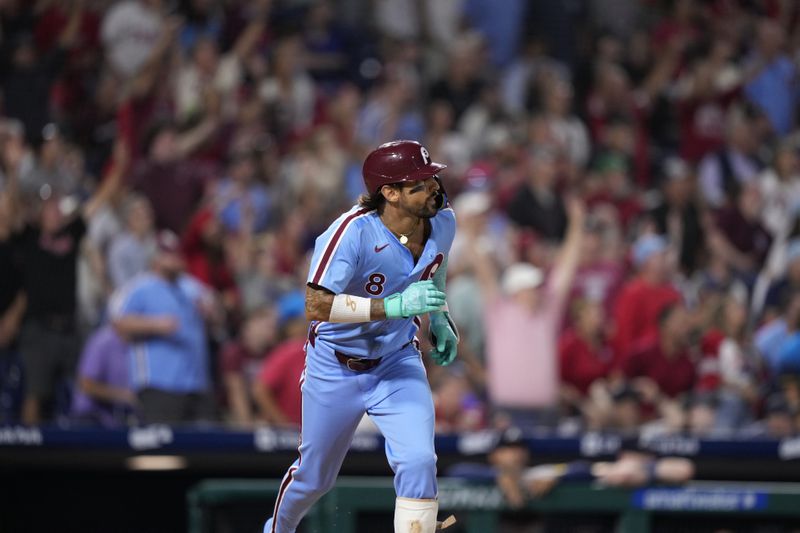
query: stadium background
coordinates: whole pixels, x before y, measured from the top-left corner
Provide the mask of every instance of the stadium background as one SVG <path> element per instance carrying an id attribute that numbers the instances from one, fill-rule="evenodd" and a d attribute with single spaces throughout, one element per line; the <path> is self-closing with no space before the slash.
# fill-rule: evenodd
<path id="1" fill-rule="evenodd" d="M 460 224 L 450 263 L 449 302 L 462 334 L 459 365 L 428 370 L 436 401 L 441 472 L 462 461 L 484 462 L 502 429 L 521 425 L 534 462 L 610 458 L 626 447 L 693 458 L 699 480 L 796 481 L 800 414 L 800 250 L 797 106 L 800 13 L 794 1 L 760 0 L 538 0 L 351 0 L 310 2 L 301 0 L 5 0 L 0 3 L 0 492 L 0 531 L 186 531 L 186 490 L 205 478 L 277 478 L 292 460 L 298 409 L 294 373 L 302 356 L 302 289 L 315 236 L 362 193 L 361 161 L 378 143 L 397 138 L 419 139 L 434 159 L 449 164 L 443 179 Z M 128 356 L 108 325 L 108 305 L 160 250 L 164 228 L 178 233 L 188 271 L 211 289 L 205 334 L 215 410 L 212 420 L 182 420 L 173 427 L 141 427 L 126 377 L 102 369 Z M 530 314 L 532 338 L 491 322 L 491 303 L 480 300 L 489 274 L 515 292 L 508 267 L 522 261 L 548 273 L 568 243 L 569 198 L 580 198 L 587 209 L 575 244 L 581 257 L 564 307 Z M 524 410 L 506 411 L 492 399 L 503 390 L 492 369 L 530 369 L 530 388 L 540 392 Z M 366 427 L 344 469 L 347 474 L 388 475 L 379 440 Z M 185 469 L 152 472 L 130 457 L 153 454 L 186 459 Z M 70 239 L 46 229 L 79 216 L 87 225 L 70 224 Z M 40 402 L 25 401 L 36 381 L 49 384 Z M 103 384 L 112 385 L 113 402 L 92 402 Z"/>

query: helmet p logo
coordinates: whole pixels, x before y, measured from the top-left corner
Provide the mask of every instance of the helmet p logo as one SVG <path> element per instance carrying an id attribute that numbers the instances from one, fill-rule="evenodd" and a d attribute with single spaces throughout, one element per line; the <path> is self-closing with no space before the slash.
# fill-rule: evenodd
<path id="1" fill-rule="evenodd" d="M 429 154 L 426 148 L 422 146 L 420 146 L 420 151 L 423 161 L 425 165 L 429 165 L 431 161 Z"/>

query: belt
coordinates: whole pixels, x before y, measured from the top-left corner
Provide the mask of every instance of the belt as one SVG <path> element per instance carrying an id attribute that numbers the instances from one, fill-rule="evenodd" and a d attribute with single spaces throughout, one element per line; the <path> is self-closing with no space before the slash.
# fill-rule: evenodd
<path id="1" fill-rule="evenodd" d="M 382 361 L 382 357 L 374 359 L 369 359 L 350 356 L 338 351 L 334 351 L 335 356 L 340 363 L 344 365 L 350 370 L 354 372 L 364 372 L 376 367 Z M 410 341 L 403 345 L 400 349 L 401 350 L 413 343 Z"/>
<path id="2" fill-rule="evenodd" d="M 335 350 L 335 355 L 338 361 L 344 365 L 350 370 L 354 372 L 364 372 L 370 370 L 375 367 L 381 362 L 382 358 L 370 359 L 361 358 L 349 356 Z"/>

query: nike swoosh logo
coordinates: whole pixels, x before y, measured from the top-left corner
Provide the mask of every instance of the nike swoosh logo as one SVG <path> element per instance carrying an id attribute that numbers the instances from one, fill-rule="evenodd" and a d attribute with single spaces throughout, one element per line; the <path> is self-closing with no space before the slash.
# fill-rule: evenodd
<path id="1" fill-rule="evenodd" d="M 380 247 L 376 245 L 373 250 L 377 253 L 381 252 L 384 249 L 388 246 L 389 246 L 389 243 L 387 243 L 382 246 L 380 246 Z"/>

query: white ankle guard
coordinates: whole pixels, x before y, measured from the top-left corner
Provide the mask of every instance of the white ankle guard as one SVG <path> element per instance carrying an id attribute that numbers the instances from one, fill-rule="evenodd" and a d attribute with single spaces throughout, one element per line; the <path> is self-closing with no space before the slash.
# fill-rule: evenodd
<path id="1" fill-rule="evenodd" d="M 437 525 L 438 503 L 436 500 L 403 498 L 397 497 L 394 519 L 394 529 L 395 533 L 435 533 Z"/>

